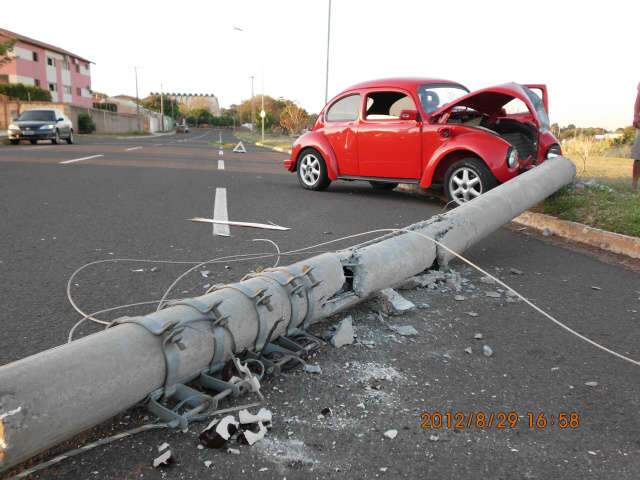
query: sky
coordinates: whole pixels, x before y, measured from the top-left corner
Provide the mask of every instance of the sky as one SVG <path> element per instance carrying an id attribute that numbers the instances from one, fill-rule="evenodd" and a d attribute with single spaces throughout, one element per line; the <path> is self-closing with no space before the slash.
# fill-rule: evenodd
<path id="1" fill-rule="evenodd" d="M 451 79 L 475 89 L 512 81 L 523 83 L 546 83 L 549 89 L 551 121 L 562 125 L 601 126 L 611 129 L 631 124 L 635 97 L 640 80 L 639 3 L 635 0 L 537 0 L 532 2 L 497 0 L 416 1 L 410 0 L 332 0 L 328 91 L 330 98 L 351 85 L 368 79 L 402 76 L 419 76 Z M 134 66 L 138 66 L 140 96 L 163 89 L 169 92 L 214 93 L 224 107 L 251 97 L 250 75 L 255 75 L 255 93 L 293 99 L 311 112 L 318 112 L 324 104 L 328 0 L 185 0 L 179 1 L 65 0 L 63 8 L 50 8 L 50 1 L 31 0 L 28 16 L 20 9 L 3 9 L 1 27 L 59 46 L 92 60 L 92 89 L 112 95 L 135 94 Z"/>

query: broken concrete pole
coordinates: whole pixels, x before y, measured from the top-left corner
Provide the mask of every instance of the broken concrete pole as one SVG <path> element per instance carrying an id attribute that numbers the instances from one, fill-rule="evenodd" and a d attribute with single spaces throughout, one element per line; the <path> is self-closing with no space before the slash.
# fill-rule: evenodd
<path id="1" fill-rule="evenodd" d="M 338 325 L 335 332 L 330 341 L 333 346 L 337 348 L 341 347 L 345 345 L 349 345 L 354 343 L 355 333 L 353 328 L 352 317 L 348 316 L 341 321 Z"/>
<path id="2" fill-rule="evenodd" d="M 179 302 L 143 317 L 125 318 L 112 328 L 0 367 L 0 471 L 4 471 L 24 460 L 108 419 L 144 399 L 152 392 L 164 387 L 168 393 L 181 383 L 195 379 L 215 361 L 224 361 L 246 349 L 260 350 L 269 335 L 273 339 L 355 305 L 382 289 L 387 288 L 434 265 L 434 258 L 441 267 L 454 257 L 450 253 L 421 236 L 403 231 L 381 237 L 337 253 L 326 253 L 289 266 L 264 270 L 238 283 L 222 286 L 209 294 Z M 573 179 L 576 167 L 566 158 L 556 157 L 452 211 L 406 228 L 425 235 L 460 253 Z M 168 343 L 174 366 L 167 368 L 164 343 L 178 331 L 180 340 Z"/>

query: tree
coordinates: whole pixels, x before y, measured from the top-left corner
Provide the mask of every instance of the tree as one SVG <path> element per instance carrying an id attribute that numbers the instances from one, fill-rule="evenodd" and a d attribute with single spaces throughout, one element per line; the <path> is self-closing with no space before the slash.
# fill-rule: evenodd
<path id="1" fill-rule="evenodd" d="M 592 157 L 597 156 L 601 156 L 611 145 L 609 140 L 596 140 L 593 135 L 581 135 L 566 141 L 563 145 L 563 152 L 569 157 L 576 157 L 582 161 L 583 168 L 582 173 L 586 173 L 588 160 Z"/>
<path id="2" fill-rule="evenodd" d="M 280 126 L 286 130 L 290 134 L 296 134 L 301 132 L 301 131 L 306 125 L 308 117 L 308 113 L 293 102 L 291 101 L 286 101 L 286 105 L 280 114 Z"/>
<path id="3" fill-rule="evenodd" d="M 163 100 L 164 115 L 177 119 L 180 115 L 181 111 L 177 102 L 169 97 L 165 94 L 162 94 Z M 153 111 L 160 112 L 161 110 L 161 96 L 157 94 L 152 94 L 141 101 L 143 107 Z"/>
<path id="4" fill-rule="evenodd" d="M 16 41 L 15 39 L 10 39 L 0 43 L 0 67 L 11 62 L 13 59 L 11 54 L 15 45 Z"/>
<path id="5" fill-rule="evenodd" d="M 51 101 L 51 96 L 50 92 L 34 86 L 20 83 L 16 83 L 14 84 L 0 84 L 0 93 L 12 98 L 19 99 L 25 101 Z"/>

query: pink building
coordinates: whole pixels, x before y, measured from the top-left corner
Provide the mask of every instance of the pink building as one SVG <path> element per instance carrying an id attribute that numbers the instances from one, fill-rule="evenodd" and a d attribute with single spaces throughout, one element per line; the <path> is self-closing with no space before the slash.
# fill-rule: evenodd
<path id="1" fill-rule="evenodd" d="M 92 107 L 90 67 L 91 62 L 68 51 L 40 41 L 0 28 L 0 41 L 15 39 L 16 43 L 12 53 L 14 60 L 0 67 L 0 83 L 21 83 L 38 87 L 50 91 L 53 102 L 61 102 L 86 107 Z"/>

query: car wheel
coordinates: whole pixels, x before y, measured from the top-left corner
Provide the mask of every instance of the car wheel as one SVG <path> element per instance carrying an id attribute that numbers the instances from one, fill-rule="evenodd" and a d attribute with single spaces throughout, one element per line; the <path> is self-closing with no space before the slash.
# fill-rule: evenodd
<path id="1" fill-rule="evenodd" d="M 470 201 L 496 186 L 497 182 L 494 176 L 485 164 L 480 160 L 476 158 L 465 158 L 453 163 L 447 170 L 445 177 L 445 190 L 449 201 L 459 205 Z"/>
<path id="2" fill-rule="evenodd" d="M 11 139 L 10 142 L 13 145 L 17 145 L 19 144 L 19 140 L 15 139 Z"/>
<path id="3" fill-rule="evenodd" d="M 32 145 L 36 145 L 37 144 L 37 140 L 30 140 L 30 142 Z"/>
<path id="4" fill-rule="evenodd" d="M 60 143 L 60 139 L 59 132 L 60 131 L 56 130 L 54 138 L 51 141 L 51 143 L 55 145 Z"/>
<path id="5" fill-rule="evenodd" d="M 301 152 L 298 163 L 297 170 L 298 180 L 303 187 L 310 190 L 322 190 L 327 188 L 331 182 L 328 177 L 325 163 L 320 153 L 313 149 L 306 149 Z"/>
<path id="6" fill-rule="evenodd" d="M 69 136 L 66 140 L 68 144 L 73 144 L 74 142 L 73 130 L 70 130 L 69 135 Z"/>
<path id="7" fill-rule="evenodd" d="M 373 188 L 377 190 L 391 190 L 395 189 L 398 185 L 398 183 L 385 182 L 375 181 L 371 181 L 369 182 L 372 187 Z"/>

